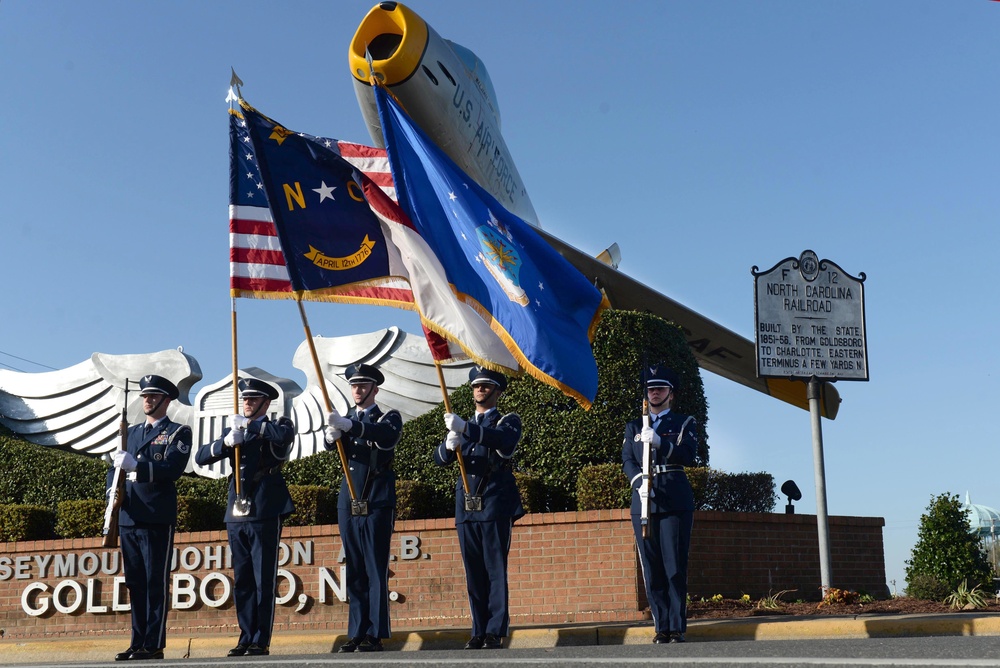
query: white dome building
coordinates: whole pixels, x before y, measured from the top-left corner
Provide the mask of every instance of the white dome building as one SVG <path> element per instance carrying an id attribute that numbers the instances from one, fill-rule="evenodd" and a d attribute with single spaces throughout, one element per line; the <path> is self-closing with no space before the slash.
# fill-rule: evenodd
<path id="1" fill-rule="evenodd" d="M 968 515 L 970 526 L 979 534 L 981 538 L 987 539 L 1000 537 L 1000 511 L 990 507 L 971 503 L 968 491 L 963 506 Z"/>

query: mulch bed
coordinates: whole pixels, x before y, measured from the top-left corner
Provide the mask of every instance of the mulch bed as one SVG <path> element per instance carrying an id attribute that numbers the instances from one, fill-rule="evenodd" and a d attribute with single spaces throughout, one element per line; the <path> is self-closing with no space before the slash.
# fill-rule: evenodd
<path id="1" fill-rule="evenodd" d="M 689 619 L 754 617 L 759 616 L 790 616 L 896 614 L 933 614 L 967 612 L 966 610 L 954 609 L 948 605 L 940 602 L 900 597 L 892 599 L 850 604 L 837 603 L 828 605 L 818 602 L 780 603 L 778 608 L 757 608 L 757 601 L 747 603 L 737 600 L 725 599 L 718 602 L 707 600 L 690 601 L 687 615 Z M 991 598 L 987 607 L 974 610 L 978 613 L 1000 613 L 1000 605 Z"/>

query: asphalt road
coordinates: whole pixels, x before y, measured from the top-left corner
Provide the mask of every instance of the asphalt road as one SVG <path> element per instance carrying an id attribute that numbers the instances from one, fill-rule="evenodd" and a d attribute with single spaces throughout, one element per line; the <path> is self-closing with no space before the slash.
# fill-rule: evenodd
<path id="1" fill-rule="evenodd" d="M 461 650 L 469 632 L 452 629 L 400 633 L 387 642 L 388 651 L 372 654 L 334 654 L 329 651 L 345 639 L 340 635 L 321 633 L 276 635 L 271 656 L 234 659 L 225 658 L 235 638 L 224 636 L 185 636 L 177 631 L 168 638 L 165 661 L 143 662 L 159 666 L 316 666 L 482 666 L 504 668 L 515 666 L 716 666 L 721 668 L 755 666 L 1000 666 L 1000 614 L 952 613 L 937 615 L 821 616 L 808 619 L 771 618 L 692 621 L 688 628 L 688 643 L 654 646 L 652 626 L 573 626 L 513 629 L 507 649 L 470 651 Z M 76 668 L 129 665 L 111 660 L 125 646 L 127 635 L 18 642 L 11 638 L 0 639 L 0 666 L 72 666 Z"/>
<path id="2" fill-rule="evenodd" d="M 713 641 L 690 642 L 683 645 L 642 645 L 586 646 L 478 651 L 449 650 L 391 651 L 375 654 L 341 654 L 274 656 L 235 660 L 223 658 L 155 661 L 153 665 L 166 667 L 231 665 L 292 666 L 303 668 L 377 666 L 460 666 L 500 668 L 515 666 L 630 666 L 713 667 L 807 666 L 812 667 L 873 666 L 914 667 L 1000 666 L 1000 637 L 940 636 L 913 638 L 868 638 L 860 639 Z M 3 664 L 21 666 L 74 666 L 78 668 L 126 665 L 109 661 L 100 663 L 43 663 Z"/>

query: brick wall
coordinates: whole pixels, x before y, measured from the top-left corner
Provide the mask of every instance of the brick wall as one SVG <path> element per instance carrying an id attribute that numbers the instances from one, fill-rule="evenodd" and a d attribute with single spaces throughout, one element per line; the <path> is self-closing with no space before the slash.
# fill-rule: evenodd
<path id="1" fill-rule="evenodd" d="M 639 622 L 648 619 L 628 512 L 615 510 L 528 515 L 516 524 L 510 558 L 511 620 L 513 626 L 583 622 Z M 28 542 L 0 544 L 0 642 L 47 637 L 127 634 L 130 614 L 122 609 L 125 598 L 117 552 L 103 549 L 98 539 Z M 796 589 L 800 598 L 818 599 L 820 578 L 816 516 L 806 515 L 698 512 L 695 518 L 689 582 L 692 597 L 751 595 L 753 599 L 784 589 Z M 452 519 L 398 521 L 393 539 L 390 586 L 396 598 L 391 609 L 394 630 L 469 626 L 465 578 Z M 341 582 L 339 533 L 336 526 L 286 527 L 283 536 L 286 575 L 279 580 L 279 595 L 289 599 L 277 607 L 275 632 L 306 630 L 347 631 L 347 606 L 335 594 Z M 168 615 L 169 632 L 237 634 L 231 596 L 224 596 L 232 581 L 224 531 L 177 534 L 173 593 L 179 604 Z M 830 517 L 833 586 L 886 596 L 881 518 Z"/>

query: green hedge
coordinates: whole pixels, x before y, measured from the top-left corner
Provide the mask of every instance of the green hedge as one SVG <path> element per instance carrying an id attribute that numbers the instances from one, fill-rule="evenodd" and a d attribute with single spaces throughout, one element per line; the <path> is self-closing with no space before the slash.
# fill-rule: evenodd
<path id="1" fill-rule="evenodd" d="M 697 510 L 712 510 L 730 512 L 773 512 L 777 498 L 774 489 L 773 476 L 765 473 L 750 473 L 730 474 L 704 467 L 691 467 L 684 469 L 692 486 Z M 577 489 L 578 510 L 613 509 L 629 508 L 631 501 L 631 488 L 623 473 L 621 464 L 601 464 L 585 467 L 579 475 Z"/>
<path id="2" fill-rule="evenodd" d="M 685 469 L 695 493 L 696 509 L 730 512 L 745 512 L 768 513 L 773 512 L 778 498 L 776 494 L 773 476 L 767 473 L 740 473 L 732 474 L 705 467 Z"/>
<path id="3" fill-rule="evenodd" d="M 108 464 L 100 459 L 73 452 L 65 452 L 29 443 L 12 434 L 6 428 L 0 428 L 0 504 L 23 504 L 43 506 L 55 513 L 60 501 L 87 499 L 103 499 Z"/>
<path id="4" fill-rule="evenodd" d="M 102 500 L 85 499 L 83 500 L 63 501 L 59 503 L 56 514 L 55 529 L 56 535 L 65 538 L 84 538 L 102 536 L 106 502 Z"/>
<path id="5" fill-rule="evenodd" d="M 56 513 L 48 507 L 36 505 L 20 504 L 5 504 L 0 506 L 0 542 L 50 539 L 55 537 L 55 529 Z"/>

